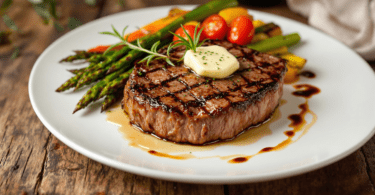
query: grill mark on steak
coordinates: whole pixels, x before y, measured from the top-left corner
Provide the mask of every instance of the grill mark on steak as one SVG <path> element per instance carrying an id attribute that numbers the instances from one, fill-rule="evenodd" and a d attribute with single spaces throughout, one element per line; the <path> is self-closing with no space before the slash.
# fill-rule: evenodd
<path id="1" fill-rule="evenodd" d="M 277 106 L 282 95 L 283 79 L 286 69 L 284 60 L 243 47 L 231 43 L 227 41 L 210 41 L 204 45 L 219 45 L 224 47 L 237 57 L 240 63 L 240 69 L 226 79 L 216 79 L 198 76 L 180 62 L 173 66 L 168 65 L 164 60 L 153 60 L 148 67 L 145 63 L 136 64 L 124 90 L 123 108 L 129 115 L 131 123 L 146 132 L 154 134 L 164 139 L 176 142 L 188 142 L 194 144 L 201 144 L 218 140 L 231 139 L 250 126 L 260 124 L 270 117 Z M 183 47 L 177 47 L 169 53 L 174 57 L 182 57 L 185 51 Z M 167 52 L 165 48 L 158 51 L 164 54 Z"/>
<path id="2" fill-rule="evenodd" d="M 131 76 L 131 82 L 129 87 L 132 92 L 137 91 L 142 97 L 142 101 L 147 101 L 154 107 L 160 107 L 169 112 L 176 112 L 190 116 L 194 116 L 198 113 L 211 116 L 219 115 L 231 107 L 245 107 L 250 104 L 261 99 L 268 90 L 277 89 L 279 80 L 285 72 L 285 61 L 279 58 L 266 54 L 260 53 L 254 50 L 236 45 L 226 41 L 219 41 L 209 40 L 203 45 L 218 45 L 223 46 L 230 52 L 237 57 L 240 63 L 240 69 L 228 78 L 222 79 L 215 79 L 199 76 L 189 69 L 183 66 L 181 62 L 173 66 L 168 65 L 164 60 L 154 60 L 148 66 L 144 63 L 136 64 L 135 69 Z M 184 50 L 183 46 L 174 49 L 170 52 L 171 56 L 180 57 Z M 161 49 L 160 53 L 166 54 L 166 49 Z"/>

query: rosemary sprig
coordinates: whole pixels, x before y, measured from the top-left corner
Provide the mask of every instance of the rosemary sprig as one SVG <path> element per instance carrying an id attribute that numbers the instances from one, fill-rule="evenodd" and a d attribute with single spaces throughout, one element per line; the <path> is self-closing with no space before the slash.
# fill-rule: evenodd
<path id="1" fill-rule="evenodd" d="M 137 45 L 128 42 L 126 38 L 124 38 L 125 30 L 127 29 L 127 25 L 123 30 L 121 35 L 116 29 L 115 29 L 113 25 L 112 26 L 113 32 L 102 32 L 99 34 L 105 34 L 114 36 L 120 39 L 122 41 L 121 42 L 110 46 L 104 53 L 105 54 L 113 48 L 120 45 L 126 45 L 132 49 L 144 52 L 150 54 L 144 58 L 140 61 L 138 62 L 142 62 L 146 61 L 147 65 L 154 59 L 165 59 L 167 63 L 173 66 L 174 66 L 173 62 L 171 60 L 177 61 L 181 59 L 179 59 L 173 58 L 169 56 L 161 54 L 157 52 L 157 49 L 160 44 L 160 41 L 155 42 L 152 46 L 150 50 L 147 49 L 142 47 L 140 43 L 139 39 L 137 39 Z"/>
<path id="2" fill-rule="evenodd" d="M 188 50 L 192 50 L 195 52 L 196 52 L 196 48 L 201 46 L 207 39 L 203 40 L 204 41 L 199 42 L 200 37 L 203 30 L 203 28 L 202 27 L 198 33 L 198 26 L 195 27 L 193 38 L 189 35 L 183 26 L 181 24 L 181 27 L 183 30 L 188 39 L 187 40 L 181 36 L 171 32 L 169 32 L 180 39 L 171 43 L 170 45 L 174 45 L 172 46 L 175 47 L 182 45 L 186 46 L 186 51 Z"/>
<path id="3" fill-rule="evenodd" d="M 186 50 L 192 50 L 196 53 L 196 48 L 201 46 L 205 40 L 199 43 L 199 39 L 202 32 L 203 28 L 198 32 L 198 25 L 195 29 L 193 39 L 186 31 L 181 24 L 183 30 L 187 36 L 187 40 L 181 36 L 171 32 L 170 33 L 178 37 L 180 39 L 171 43 L 170 43 L 167 49 L 167 55 L 161 54 L 157 52 L 158 46 L 160 45 L 160 41 L 155 42 L 151 47 L 150 50 L 142 47 L 140 43 L 139 39 L 137 39 L 137 45 L 128 42 L 124 35 L 127 28 L 127 26 L 124 28 L 121 34 L 115 29 L 113 25 L 112 26 L 113 32 L 101 32 L 100 34 L 112 35 L 120 39 L 121 42 L 110 46 L 104 53 L 104 56 L 108 52 L 113 48 L 120 45 L 126 45 L 132 49 L 140 51 L 150 54 L 138 62 L 140 63 L 146 61 L 147 66 L 153 59 L 163 59 L 170 65 L 174 66 L 173 61 L 182 61 L 183 57 L 180 59 L 174 58 L 169 55 L 171 49 L 175 47 L 183 45 L 186 46 Z"/>

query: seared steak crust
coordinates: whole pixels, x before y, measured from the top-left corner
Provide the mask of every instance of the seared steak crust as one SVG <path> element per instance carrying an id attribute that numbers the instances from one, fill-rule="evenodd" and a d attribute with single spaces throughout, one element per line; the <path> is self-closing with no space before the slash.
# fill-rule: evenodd
<path id="1" fill-rule="evenodd" d="M 224 47 L 237 58 L 240 63 L 240 69 L 228 78 L 222 79 L 216 79 L 198 76 L 181 62 L 175 66 L 170 66 L 163 60 L 154 60 L 148 66 L 144 63 L 136 64 L 124 90 L 123 108 L 128 113 L 131 123 L 146 132 L 150 132 L 164 139 L 176 142 L 186 142 L 194 144 L 201 144 L 212 141 L 232 138 L 250 126 L 259 124 L 268 119 L 277 106 L 282 94 L 283 79 L 286 69 L 284 60 L 273 56 L 233 44 L 227 41 L 216 41 L 210 40 L 204 45 L 219 45 Z M 183 47 L 178 47 L 172 50 L 170 55 L 178 58 L 182 57 L 185 51 Z M 166 53 L 165 49 L 161 49 L 160 53 Z"/>

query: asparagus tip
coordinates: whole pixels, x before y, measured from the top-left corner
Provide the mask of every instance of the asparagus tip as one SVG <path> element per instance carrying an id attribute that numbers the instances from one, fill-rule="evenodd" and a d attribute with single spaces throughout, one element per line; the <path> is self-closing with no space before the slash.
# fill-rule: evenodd
<path id="1" fill-rule="evenodd" d="M 77 105 L 72 114 L 76 113 L 78 110 L 83 109 Z"/>
<path id="2" fill-rule="evenodd" d="M 74 71 L 77 69 L 67 69 L 67 71 L 74 74 Z"/>
<path id="3" fill-rule="evenodd" d="M 60 92 L 64 91 L 63 87 L 62 86 L 60 87 L 55 90 L 56 92 Z"/>

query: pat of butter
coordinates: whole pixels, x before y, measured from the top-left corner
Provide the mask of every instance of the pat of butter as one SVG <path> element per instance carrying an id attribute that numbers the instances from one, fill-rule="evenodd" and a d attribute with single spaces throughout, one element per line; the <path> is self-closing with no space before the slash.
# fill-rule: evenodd
<path id="1" fill-rule="evenodd" d="M 196 52 L 189 50 L 186 53 L 184 59 L 184 64 L 189 67 L 193 69 L 198 75 L 215 78 L 223 78 L 227 77 L 239 69 L 239 63 L 235 56 L 230 53 L 224 48 L 220 46 L 208 46 L 204 47 L 200 47 L 196 48 Z"/>

